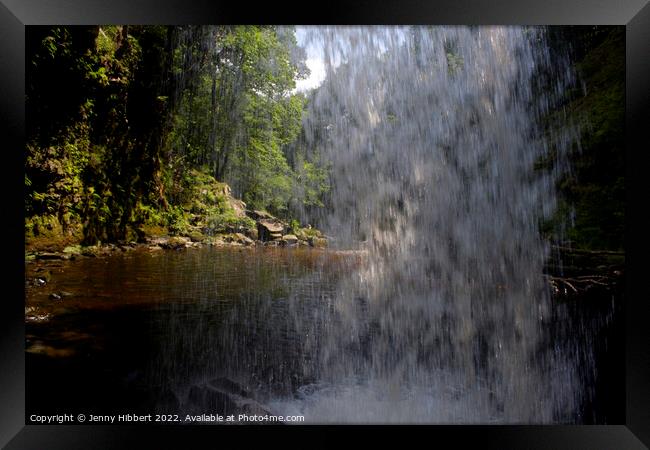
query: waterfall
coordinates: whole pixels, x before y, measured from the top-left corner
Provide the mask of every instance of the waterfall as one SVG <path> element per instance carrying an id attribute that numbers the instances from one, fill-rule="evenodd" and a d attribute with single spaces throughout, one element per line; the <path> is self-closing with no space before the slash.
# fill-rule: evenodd
<path id="1" fill-rule="evenodd" d="M 305 352 L 314 355 L 318 382 L 302 388 L 301 404 L 278 402 L 277 407 L 302 411 L 311 422 L 542 423 L 573 422 L 580 401 L 578 373 L 571 348 L 549 345 L 551 298 L 542 274 L 550 245 L 540 236 L 540 223 L 555 213 L 555 183 L 567 168 L 566 153 L 576 139 L 577 131 L 572 125 L 552 132 L 541 126 L 545 116 L 561 102 L 565 91 L 576 81 L 566 61 L 550 54 L 542 27 L 433 27 L 316 27 L 307 29 L 311 44 L 322 48 L 328 76 L 313 96 L 305 126 L 308 138 L 331 165 L 332 189 L 327 213 L 320 219 L 342 249 L 355 246 L 366 252 L 365 262 L 341 283 L 331 308 L 320 308 L 317 328 L 305 342 Z M 546 160 L 545 171 L 536 167 Z"/>

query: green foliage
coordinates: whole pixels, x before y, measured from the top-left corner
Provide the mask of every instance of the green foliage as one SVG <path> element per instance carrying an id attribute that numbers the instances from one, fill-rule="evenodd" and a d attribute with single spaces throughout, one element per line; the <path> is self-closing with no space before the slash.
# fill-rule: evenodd
<path id="1" fill-rule="evenodd" d="M 208 234 L 224 233 L 228 232 L 253 229 L 255 228 L 255 221 L 247 217 L 238 217 L 232 209 L 224 211 L 226 212 L 213 214 L 207 217 L 207 230 Z"/>
<path id="2" fill-rule="evenodd" d="M 168 136 L 169 153 L 180 156 L 191 167 L 208 165 L 215 178 L 226 181 L 234 187 L 236 192 L 250 207 L 269 210 L 276 214 L 286 216 L 298 177 L 287 161 L 286 147 L 295 141 L 301 129 L 301 121 L 306 102 L 304 96 L 290 92 L 295 86 L 294 79 L 305 75 L 304 63 L 290 59 L 296 44 L 293 33 L 273 27 L 240 26 L 236 27 L 201 28 L 190 31 L 201 36 L 209 35 L 216 43 L 213 52 L 192 67 L 198 66 L 195 84 L 188 85 L 181 95 L 173 126 Z M 184 49 L 194 55 L 195 49 L 191 47 Z"/>
<path id="3" fill-rule="evenodd" d="M 25 204 L 29 233 L 71 231 L 83 226 L 85 245 L 125 239 L 147 227 L 164 229 L 173 234 L 187 234 L 203 227 L 222 230 L 254 227 L 253 223 L 233 208 L 228 186 L 215 180 L 227 181 L 234 188 L 234 195 L 245 200 L 250 208 L 266 209 L 287 218 L 293 204 L 322 205 L 321 197 L 326 190 L 327 170 L 316 163 L 317 158 L 304 156 L 307 149 L 295 147 L 307 99 L 293 92 L 296 79 L 306 76 L 305 53 L 298 49 L 293 29 L 270 26 L 223 26 L 213 27 L 113 26 L 33 27 L 27 32 L 27 140 L 25 164 Z"/>
<path id="4" fill-rule="evenodd" d="M 163 213 L 163 219 L 171 235 L 183 235 L 188 233 L 189 229 L 189 224 L 188 217 L 186 213 L 181 206 L 173 206 Z"/>
<path id="5" fill-rule="evenodd" d="M 625 62 L 624 27 L 585 27 L 566 31 L 579 44 L 576 57 L 580 57 L 577 65 L 578 73 L 586 88 L 586 94 L 576 92 L 573 99 L 564 107 L 569 119 L 581 126 L 580 149 L 576 148 L 570 157 L 573 172 L 560 182 L 560 189 L 562 196 L 558 212 L 552 222 L 544 225 L 546 232 L 550 234 L 554 224 L 568 223 L 566 236 L 576 248 L 622 250 L 624 242 L 625 195 L 624 128 Z M 567 120 L 561 110 L 549 116 L 549 126 L 559 126 Z M 567 39 L 555 38 L 561 43 Z"/>
<path id="6" fill-rule="evenodd" d="M 289 223 L 289 227 L 288 227 L 290 235 L 291 234 L 298 234 L 300 231 L 300 223 L 299 221 L 295 219 L 291 219 Z"/>
<path id="7" fill-rule="evenodd" d="M 161 210 L 151 205 L 149 205 L 138 202 L 134 210 L 132 219 L 133 223 L 154 226 L 167 226 L 167 219 Z"/>
<path id="8" fill-rule="evenodd" d="M 330 190 L 329 179 L 329 167 L 320 167 L 313 163 L 308 162 L 304 162 L 302 167 L 301 178 L 302 183 L 305 189 L 303 203 L 308 206 L 314 206 L 323 207 L 322 198 Z"/>
<path id="9" fill-rule="evenodd" d="M 54 214 L 65 230 L 75 223 L 83 224 L 86 243 L 124 239 L 139 219 L 133 210 L 137 203 L 148 199 L 156 164 L 159 159 L 157 146 L 151 141 L 151 133 L 163 117 L 148 105 L 158 103 L 159 88 L 153 89 L 160 74 L 151 72 L 142 63 L 155 47 L 147 36 L 154 33 L 137 27 L 117 26 L 95 27 L 36 27 L 27 33 L 28 68 L 26 174 L 28 180 L 26 212 L 28 217 L 44 214 Z M 144 51 L 138 39 L 146 40 L 148 47 Z M 138 113 L 141 106 L 147 109 L 147 115 Z"/>

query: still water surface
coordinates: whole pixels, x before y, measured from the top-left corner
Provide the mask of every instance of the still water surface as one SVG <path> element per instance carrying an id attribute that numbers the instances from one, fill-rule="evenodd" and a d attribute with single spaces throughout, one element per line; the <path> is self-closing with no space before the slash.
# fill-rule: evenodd
<path id="1" fill-rule="evenodd" d="M 510 421 L 497 396 L 477 371 L 473 385 L 454 377 L 454 372 L 444 365 L 432 366 L 428 383 L 418 383 L 396 372 L 388 382 L 363 370 L 373 360 L 372 344 L 386 339 L 381 323 L 369 323 L 364 333 L 346 327 L 350 324 L 341 318 L 341 311 L 353 307 L 358 312 L 367 308 L 366 299 L 340 293 L 368 261 L 363 253 L 296 248 L 203 248 L 177 251 L 133 251 L 102 258 L 84 258 L 73 261 L 39 261 L 28 263 L 26 297 L 27 412 L 40 414 L 82 411 L 88 414 L 157 413 L 164 414 L 249 412 L 304 415 L 307 423 L 494 423 Z M 584 395 L 572 418 L 560 417 L 559 421 L 610 423 L 618 412 L 610 403 L 615 391 L 609 366 L 616 347 L 604 356 L 596 352 L 582 369 L 585 393 L 600 389 L 606 394 Z M 578 348 L 574 340 L 588 338 L 589 348 L 615 345 L 603 324 L 602 309 L 573 312 L 573 333 L 566 333 L 567 323 L 559 323 L 549 347 Z M 327 369 L 338 358 L 346 373 Z M 36 278 L 48 280 L 44 286 L 33 285 Z M 593 364 L 604 376 L 596 380 Z M 607 321 L 612 321 L 612 309 L 607 306 Z M 346 340 L 346 333 L 364 338 Z M 417 367 L 430 367 L 419 360 Z"/>

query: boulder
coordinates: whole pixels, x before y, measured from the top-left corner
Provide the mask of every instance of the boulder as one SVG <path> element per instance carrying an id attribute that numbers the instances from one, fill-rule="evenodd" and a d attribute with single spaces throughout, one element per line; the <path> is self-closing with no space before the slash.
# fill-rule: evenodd
<path id="1" fill-rule="evenodd" d="M 260 415 L 269 415 L 272 413 L 268 409 L 253 398 L 250 391 L 238 383 L 225 377 L 221 377 L 200 385 L 195 385 L 191 387 L 187 398 L 190 408 L 195 411 L 202 413 L 208 411 L 224 415 L 237 414 Z"/>
<path id="2" fill-rule="evenodd" d="M 308 243 L 313 247 L 323 248 L 327 247 L 328 244 L 327 239 L 318 237 L 310 237 Z"/>
<path id="3" fill-rule="evenodd" d="M 236 233 L 232 236 L 234 236 L 234 241 L 247 246 L 249 245 L 253 245 L 254 241 L 250 238 L 241 233 Z"/>
<path id="4" fill-rule="evenodd" d="M 188 396 L 189 403 L 200 411 L 209 411 L 223 415 L 236 414 L 238 411 L 238 406 L 236 401 L 232 395 L 220 389 L 208 385 L 206 386 L 193 386 L 190 390 Z"/>
<path id="5" fill-rule="evenodd" d="M 258 210 L 246 210 L 246 214 L 254 220 L 258 221 L 261 220 L 276 220 L 276 218 L 270 214 L 264 211 Z"/>
<path id="6" fill-rule="evenodd" d="M 162 242 L 158 244 L 161 247 L 167 249 L 179 249 L 188 247 L 191 242 L 190 238 L 185 237 L 175 236 L 176 237 L 169 238 L 166 242 Z"/>
<path id="7" fill-rule="evenodd" d="M 268 241 L 272 240 L 281 239 L 285 228 L 284 224 L 277 220 L 263 219 L 257 222 L 258 238 L 263 241 Z"/>
<path id="8" fill-rule="evenodd" d="M 201 233 L 197 231 L 193 231 L 189 233 L 189 237 L 192 242 L 201 242 L 205 240 L 205 236 Z"/>
<path id="9" fill-rule="evenodd" d="M 258 230 L 256 229 L 247 229 L 246 232 L 247 236 L 254 240 L 255 241 L 259 240 L 258 234 Z"/>
<path id="10" fill-rule="evenodd" d="M 249 391 L 244 387 L 238 383 L 228 378 L 224 377 L 220 377 L 210 381 L 207 385 L 215 389 L 225 391 L 231 394 L 234 394 L 248 399 L 251 395 Z"/>
<path id="11" fill-rule="evenodd" d="M 297 245 L 298 243 L 298 239 L 295 235 L 291 234 L 287 234 L 287 235 L 282 236 L 282 241 L 283 245 L 289 245 L 287 246 Z"/>

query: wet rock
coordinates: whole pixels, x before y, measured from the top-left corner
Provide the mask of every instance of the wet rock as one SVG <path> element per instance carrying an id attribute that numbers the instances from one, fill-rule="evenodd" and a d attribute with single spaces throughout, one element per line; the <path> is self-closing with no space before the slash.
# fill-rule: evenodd
<path id="1" fill-rule="evenodd" d="M 26 311 L 25 321 L 28 322 L 37 322 L 35 323 L 46 322 L 51 316 L 51 315 L 47 313 L 40 313 L 34 309 L 28 312 Z"/>
<path id="2" fill-rule="evenodd" d="M 232 395 L 220 389 L 208 385 L 204 386 L 194 386 L 190 389 L 188 397 L 188 402 L 199 411 L 213 411 L 216 413 L 224 415 L 236 414 L 238 409 L 238 404 Z"/>
<path id="3" fill-rule="evenodd" d="M 228 378 L 224 377 L 220 377 L 209 381 L 208 385 L 214 388 L 235 394 L 245 398 L 250 398 L 250 392 L 240 384 Z"/>
<path id="4" fill-rule="evenodd" d="M 287 235 L 282 236 L 282 244 L 287 246 L 291 246 L 299 244 L 298 243 L 298 239 L 295 235 L 291 234 L 287 234 Z"/>
<path id="5" fill-rule="evenodd" d="M 261 415 L 268 415 L 272 414 L 268 409 L 253 398 L 251 392 L 238 383 L 228 378 L 222 377 L 209 381 L 206 385 L 193 386 L 190 390 L 188 397 L 189 407 L 199 412 L 212 411 L 224 415 L 234 414 Z"/>
<path id="6" fill-rule="evenodd" d="M 49 252 L 41 252 L 36 255 L 36 258 L 39 259 L 44 260 L 48 260 L 65 259 L 65 255 L 59 253 Z"/>
<path id="7" fill-rule="evenodd" d="M 69 357 L 75 354 L 75 350 L 70 348 L 59 348 L 51 346 L 37 340 L 35 343 L 25 349 L 25 351 L 30 353 L 37 354 L 45 355 L 49 357 L 58 358 L 62 358 Z"/>
<path id="8" fill-rule="evenodd" d="M 69 292 L 65 291 L 57 291 L 59 292 L 54 292 L 49 295 L 49 299 L 59 301 L 67 297 L 71 297 L 73 294 Z"/>
<path id="9" fill-rule="evenodd" d="M 269 415 L 273 415 L 270 411 L 257 402 L 253 400 L 249 400 L 244 402 L 240 405 L 240 409 L 241 413 L 249 415 L 258 415 L 262 416 Z"/>

